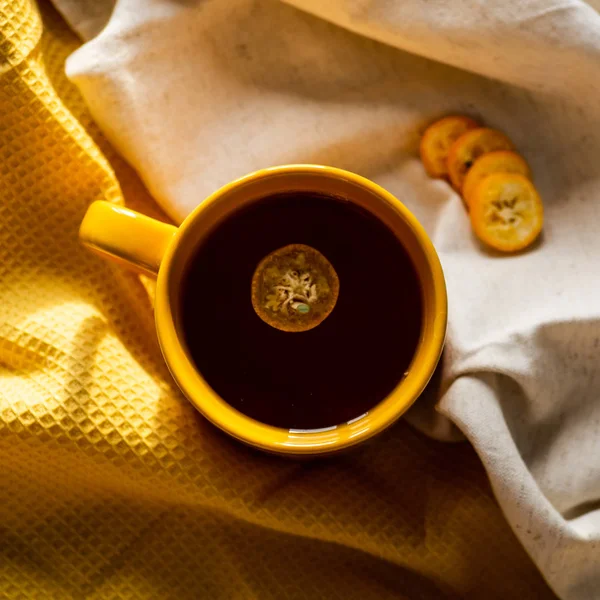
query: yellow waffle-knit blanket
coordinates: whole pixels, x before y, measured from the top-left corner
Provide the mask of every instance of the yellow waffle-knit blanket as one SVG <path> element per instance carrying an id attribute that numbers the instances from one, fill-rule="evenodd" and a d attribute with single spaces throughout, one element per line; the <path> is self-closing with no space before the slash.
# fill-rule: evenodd
<path id="1" fill-rule="evenodd" d="M 177 391 L 165 368 L 155 339 L 151 302 L 142 281 L 88 254 L 77 243 L 77 228 L 87 206 L 96 198 L 122 202 L 156 215 L 156 208 L 131 170 L 112 151 L 91 120 L 77 92 L 63 76 L 64 59 L 79 43 L 52 8 L 42 5 L 43 23 L 35 7 L 25 0 L 3 0 L 0 11 L 0 598 L 87 599 L 338 598 L 342 599 L 547 598 L 553 597 L 513 536 L 492 497 L 483 471 L 470 446 L 432 443 L 401 423 L 365 448 L 339 458 L 299 463 L 258 454 L 230 440 L 204 421 Z"/>

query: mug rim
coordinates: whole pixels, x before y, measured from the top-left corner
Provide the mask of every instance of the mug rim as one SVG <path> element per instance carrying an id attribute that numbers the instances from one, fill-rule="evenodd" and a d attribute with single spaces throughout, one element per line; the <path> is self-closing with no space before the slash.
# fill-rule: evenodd
<path id="1" fill-rule="evenodd" d="M 155 319 L 159 344 L 170 372 L 183 393 L 201 414 L 215 425 L 233 437 L 245 443 L 269 452 L 292 455 L 309 455 L 329 453 L 356 445 L 374 436 L 391 425 L 417 400 L 432 376 L 441 356 L 446 334 L 447 318 L 447 296 L 444 276 L 438 255 L 425 231 L 414 215 L 393 195 L 367 178 L 339 168 L 318 165 L 292 164 L 261 169 L 235 180 L 217 190 L 192 211 L 179 227 L 167 248 L 158 273 L 155 300 Z M 261 179 L 283 175 L 318 175 L 346 181 L 363 188 L 394 209 L 409 227 L 423 253 L 433 281 L 434 304 L 436 308 L 430 338 L 416 349 L 415 356 L 422 353 L 419 372 L 403 381 L 401 377 L 392 392 L 366 413 L 340 425 L 313 430 L 285 429 L 262 423 L 242 413 L 229 404 L 212 389 L 192 360 L 177 329 L 175 314 L 177 307 L 173 306 L 170 290 L 172 271 L 182 240 L 206 210 L 232 191 Z"/>

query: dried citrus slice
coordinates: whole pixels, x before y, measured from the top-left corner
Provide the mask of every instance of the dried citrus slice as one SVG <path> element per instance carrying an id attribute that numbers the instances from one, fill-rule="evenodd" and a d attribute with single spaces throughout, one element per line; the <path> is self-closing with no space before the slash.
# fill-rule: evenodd
<path id="1" fill-rule="evenodd" d="M 273 327 L 282 331 L 294 332 L 307 331 L 317 326 L 331 313 L 337 302 L 339 291 L 339 279 L 331 263 L 317 250 L 309 246 L 301 244 L 292 244 L 276 250 L 265 257 L 259 264 L 254 273 L 251 286 L 252 303 L 255 311 L 260 318 Z"/>
<path id="2" fill-rule="evenodd" d="M 463 183 L 462 193 L 466 203 L 469 207 L 469 198 L 479 183 L 488 175 L 495 173 L 518 173 L 530 179 L 531 175 L 530 169 L 524 158 L 518 154 L 512 151 L 500 150 L 485 154 L 477 159 L 467 173 Z"/>
<path id="3" fill-rule="evenodd" d="M 475 121 L 465 116 L 449 116 L 437 121 L 428 127 L 421 138 L 420 149 L 421 158 L 427 172 L 432 177 L 443 177 L 447 175 L 447 158 L 449 149 L 453 142 L 467 131 L 479 127 Z"/>
<path id="4" fill-rule="evenodd" d="M 522 250 L 533 242 L 542 230 L 543 220 L 543 205 L 538 193 L 531 181 L 521 174 L 509 173 L 494 173 L 483 179 L 475 189 L 471 197 L 470 215 L 472 226 L 476 234 L 483 242 L 500 251 L 507 252 Z"/>
<path id="5" fill-rule="evenodd" d="M 496 130 L 487 128 L 478 128 L 466 132 L 453 143 L 448 153 L 448 170 L 452 183 L 457 190 L 461 192 L 464 178 L 476 159 L 486 153 L 498 150 L 513 150 L 513 144 L 504 134 Z"/>

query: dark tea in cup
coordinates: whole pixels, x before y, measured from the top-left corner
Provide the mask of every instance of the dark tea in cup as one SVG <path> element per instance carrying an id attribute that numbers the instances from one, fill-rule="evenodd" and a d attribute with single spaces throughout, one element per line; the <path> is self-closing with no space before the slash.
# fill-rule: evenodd
<path id="1" fill-rule="evenodd" d="M 263 423 L 286 429 L 322 429 L 353 420 L 367 412 L 387 396 L 404 377 L 418 345 L 422 324 L 422 299 L 418 276 L 408 254 L 394 233 L 367 211 L 342 198 L 309 192 L 290 192 L 267 197 L 242 209 L 217 225 L 195 252 L 184 275 L 180 307 L 182 327 L 189 352 L 198 369 L 215 392 L 240 412 Z M 315 249 L 331 263 L 339 279 L 338 297 L 330 314 L 317 326 L 306 331 L 283 331 L 259 318 L 251 302 L 251 283 L 258 264 L 271 252 L 291 244 L 302 244 Z"/>

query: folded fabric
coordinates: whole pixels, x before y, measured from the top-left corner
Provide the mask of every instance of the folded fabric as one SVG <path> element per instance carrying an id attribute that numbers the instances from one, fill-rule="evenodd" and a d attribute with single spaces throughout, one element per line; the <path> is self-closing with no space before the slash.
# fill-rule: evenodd
<path id="1" fill-rule="evenodd" d="M 428 440 L 402 422 L 361 450 L 331 460 L 301 463 L 255 453 L 220 434 L 183 398 L 168 375 L 156 341 L 151 302 L 137 277 L 90 254 L 77 241 L 78 226 L 88 205 L 98 198 L 122 203 L 157 217 L 160 213 L 133 171 L 122 161 L 94 124 L 79 93 L 64 77 L 64 60 L 80 43 L 49 4 L 41 2 L 44 25 L 30 0 L 0 2 L 0 480 L 0 597 L 7 600 L 258 599 L 407 599 L 554 598 L 502 517 L 476 455 L 467 444 L 448 445 Z"/>
<path id="2" fill-rule="evenodd" d="M 370 0 L 289 0 L 294 8 L 273 0 L 245 0 L 174 3 L 166 0 L 120 0 L 105 27 L 69 58 L 66 73 L 81 91 L 103 131 L 141 175 L 152 194 L 173 218 L 180 220 L 208 194 L 231 179 L 263 166 L 292 162 L 325 163 L 349 169 L 376 180 L 408 205 L 422 221 L 439 251 L 448 282 L 450 302 L 449 330 L 440 395 L 436 416 L 431 402 L 421 401 L 410 417 L 414 424 L 442 439 L 457 437 L 451 422 L 471 441 L 485 465 L 499 501 L 513 529 L 555 591 L 568 600 L 595 599 L 600 588 L 600 443 L 600 362 L 600 280 L 598 273 L 600 198 L 600 139 L 596 134 L 600 117 L 600 15 L 589 5 L 575 0 L 490 2 L 478 1 L 437 2 Z M 546 225 L 542 243 L 523 255 L 501 258 L 486 252 L 473 238 L 461 201 L 445 183 L 428 179 L 415 153 L 422 125 L 444 113 L 466 113 L 506 132 L 530 162 L 546 206 Z M 55 2 L 75 27 L 84 19 L 71 3 Z"/>

